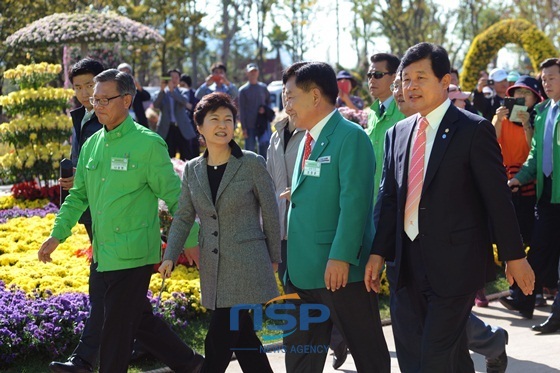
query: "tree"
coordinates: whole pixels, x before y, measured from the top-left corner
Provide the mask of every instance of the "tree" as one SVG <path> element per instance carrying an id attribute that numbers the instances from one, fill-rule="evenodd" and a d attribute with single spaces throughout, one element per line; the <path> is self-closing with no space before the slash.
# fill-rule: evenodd
<path id="1" fill-rule="evenodd" d="M 357 66 L 367 69 L 368 67 L 368 47 L 371 43 L 373 38 L 376 34 L 373 30 L 373 28 L 376 24 L 375 12 L 378 5 L 378 0 L 351 0 L 353 17 L 353 22 L 351 31 L 351 35 L 354 42 L 355 50 L 357 57 Z"/>
<path id="2" fill-rule="evenodd" d="M 257 64 L 261 67 L 264 61 L 264 53 L 265 49 L 264 45 L 265 35 L 265 26 L 267 19 L 267 17 L 273 6 L 276 2 L 276 0 L 252 0 L 252 7 L 256 8 L 251 10 L 256 12 L 257 16 L 256 31 L 256 36 L 254 31 L 253 36 L 255 44 L 256 50 L 256 54 Z"/>
<path id="3" fill-rule="evenodd" d="M 220 21 L 216 26 L 216 32 L 215 36 L 221 41 L 221 52 L 219 58 L 227 67 L 230 59 L 231 48 L 233 40 L 239 31 L 248 24 L 249 16 L 250 15 L 251 1 L 235 0 L 221 0 L 221 16 Z"/>
<path id="4" fill-rule="evenodd" d="M 512 0 L 513 6 L 509 7 L 511 12 L 518 17 L 526 19 L 535 25 L 539 29 L 543 31 L 551 40 L 557 49 L 560 49 L 560 19 L 557 14 L 560 14 L 560 2 L 556 0 Z"/>
<path id="5" fill-rule="evenodd" d="M 288 12 L 287 18 L 291 25 L 290 41 L 288 44 L 293 62 L 299 61 L 303 59 L 303 56 L 307 50 L 307 46 L 306 39 L 306 35 L 310 36 L 307 31 L 310 17 L 316 7 L 317 1 L 315 0 L 286 0 L 286 8 Z"/>

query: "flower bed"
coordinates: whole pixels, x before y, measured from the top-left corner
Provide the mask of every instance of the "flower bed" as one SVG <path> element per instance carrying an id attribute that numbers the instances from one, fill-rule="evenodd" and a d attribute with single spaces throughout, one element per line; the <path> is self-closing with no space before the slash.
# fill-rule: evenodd
<path id="1" fill-rule="evenodd" d="M 83 325 L 89 309 L 88 291 L 89 263 L 84 253 L 90 245 L 85 228 L 79 224 L 74 227 L 72 235 L 52 254 L 53 262 L 45 264 L 38 262 L 37 252 L 41 244 L 48 236 L 53 225 L 57 208 L 46 200 L 24 201 L 5 196 L 0 198 L 0 217 L 4 218 L 0 223 L 0 368 L 27 356 L 40 354 L 54 358 L 68 353 L 75 345 L 83 329 Z M 151 280 L 149 296 L 158 316 L 162 317 L 177 331 L 184 329 L 188 322 L 204 314 L 206 310 L 200 303 L 200 283 L 197 269 L 179 265 L 170 279 L 166 279 L 160 302 L 157 298 L 160 294 L 161 280 L 159 273 L 154 273 Z"/>

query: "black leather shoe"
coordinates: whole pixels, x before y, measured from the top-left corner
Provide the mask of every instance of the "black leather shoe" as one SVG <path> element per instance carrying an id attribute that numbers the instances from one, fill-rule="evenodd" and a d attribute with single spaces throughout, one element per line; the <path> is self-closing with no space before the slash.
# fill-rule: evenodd
<path id="1" fill-rule="evenodd" d="M 67 362 L 51 362 L 49 365 L 51 372 L 58 373 L 89 373 L 93 372 L 92 366 L 84 360 L 77 356 L 72 356 L 74 357 L 69 358 Z"/>
<path id="2" fill-rule="evenodd" d="M 533 308 L 527 308 L 521 307 L 517 301 L 513 298 L 510 296 L 506 297 L 502 297 L 497 300 L 508 310 L 518 311 L 521 315 L 523 317 L 527 319 L 532 319 L 534 310 Z"/>
<path id="3" fill-rule="evenodd" d="M 334 352 L 333 361 L 332 365 L 335 370 L 340 368 L 344 363 L 346 360 L 348 355 L 348 351 L 346 343 L 342 342 L 332 351 Z"/>
<path id="4" fill-rule="evenodd" d="M 548 334 L 553 333 L 559 330 L 560 328 L 560 320 L 554 320 L 549 317 L 544 323 L 532 326 L 532 330 L 536 332 L 540 332 L 542 334 Z"/>
<path id="5" fill-rule="evenodd" d="M 507 367 L 508 361 L 507 355 L 504 349 L 504 352 L 496 358 L 486 358 L 486 365 L 487 373 L 505 373 Z"/>

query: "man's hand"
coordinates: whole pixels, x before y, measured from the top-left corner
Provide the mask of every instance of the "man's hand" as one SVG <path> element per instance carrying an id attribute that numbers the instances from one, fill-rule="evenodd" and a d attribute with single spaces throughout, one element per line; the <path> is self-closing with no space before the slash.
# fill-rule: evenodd
<path id="1" fill-rule="evenodd" d="M 367 291 L 369 292 L 372 290 L 379 294 L 381 284 L 380 286 L 381 278 L 381 271 L 383 267 L 384 263 L 384 258 L 375 254 L 371 254 L 365 268 L 364 281 Z"/>
<path id="2" fill-rule="evenodd" d="M 279 263 L 272 263 L 273 272 L 276 273 L 278 272 L 278 269 Z"/>
<path id="3" fill-rule="evenodd" d="M 63 190 L 68 190 L 72 188 L 74 180 L 74 176 L 70 176 L 72 177 L 64 178 L 60 178 L 58 179 L 59 183 Z"/>
<path id="4" fill-rule="evenodd" d="M 41 246 L 41 247 L 38 252 L 38 258 L 41 262 L 45 263 L 53 261 L 52 260 L 50 256 L 50 254 L 57 248 L 60 243 L 60 241 L 56 238 L 51 236 L 46 240 L 45 240 Z"/>
<path id="5" fill-rule="evenodd" d="M 526 258 L 521 259 L 506 261 L 506 267 L 505 271 L 506 277 L 510 285 L 513 285 L 514 280 L 526 296 L 533 293 L 535 281 L 535 275 L 533 271 Z"/>
<path id="6" fill-rule="evenodd" d="M 245 129 L 242 130 L 243 134 L 243 138 L 246 139 L 249 137 L 248 134 L 247 130 Z"/>
<path id="7" fill-rule="evenodd" d="M 512 191 L 512 192 L 516 193 L 521 185 L 521 184 L 518 179 L 514 178 L 513 178 L 508 181 L 508 185 Z"/>
<path id="8" fill-rule="evenodd" d="M 286 188 L 279 196 L 280 199 L 285 199 L 289 201 L 291 200 L 291 188 Z"/>
<path id="9" fill-rule="evenodd" d="M 183 252 L 185 256 L 188 261 L 189 265 L 193 265 L 193 262 L 196 266 L 198 270 L 199 269 L 200 251 L 199 245 L 194 247 L 184 249 Z"/>
<path id="10" fill-rule="evenodd" d="M 484 77 L 482 77 L 478 80 L 477 84 L 477 88 L 476 88 L 478 92 L 482 92 L 484 87 L 487 86 L 488 86 L 488 79 Z"/>
<path id="11" fill-rule="evenodd" d="M 330 259 L 327 264 L 324 279 L 327 290 L 336 291 L 341 287 L 345 287 L 348 281 L 349 263 L 340 260 Z"/>
<path id="12" fill-rule="evenodd" d="M 162 262 L 158 270 L 160 273 L 162 278 L 169 278 L 171 277 L 171 273 L 173 270 L 173 261 L 169 260 L 166 260 Z"/>

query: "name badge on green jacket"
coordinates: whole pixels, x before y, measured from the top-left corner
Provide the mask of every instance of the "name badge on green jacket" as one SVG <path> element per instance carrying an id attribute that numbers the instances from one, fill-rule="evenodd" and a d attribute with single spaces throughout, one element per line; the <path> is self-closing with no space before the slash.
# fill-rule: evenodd
<path id="1" fill-rule="evenodd" d="M 303 174 L 307 176 L 320 177 L 321 167 L 321 163 L 314 161 L 310 160 L 306 160 L 303 172 Z"/>
<path id="2" fill-rule="evenodd" d="M 128 165 L 128 158 L 122 158 L 112 157 L 111 160 L 111 170 L 122 171 L 127 171 Z"/>

